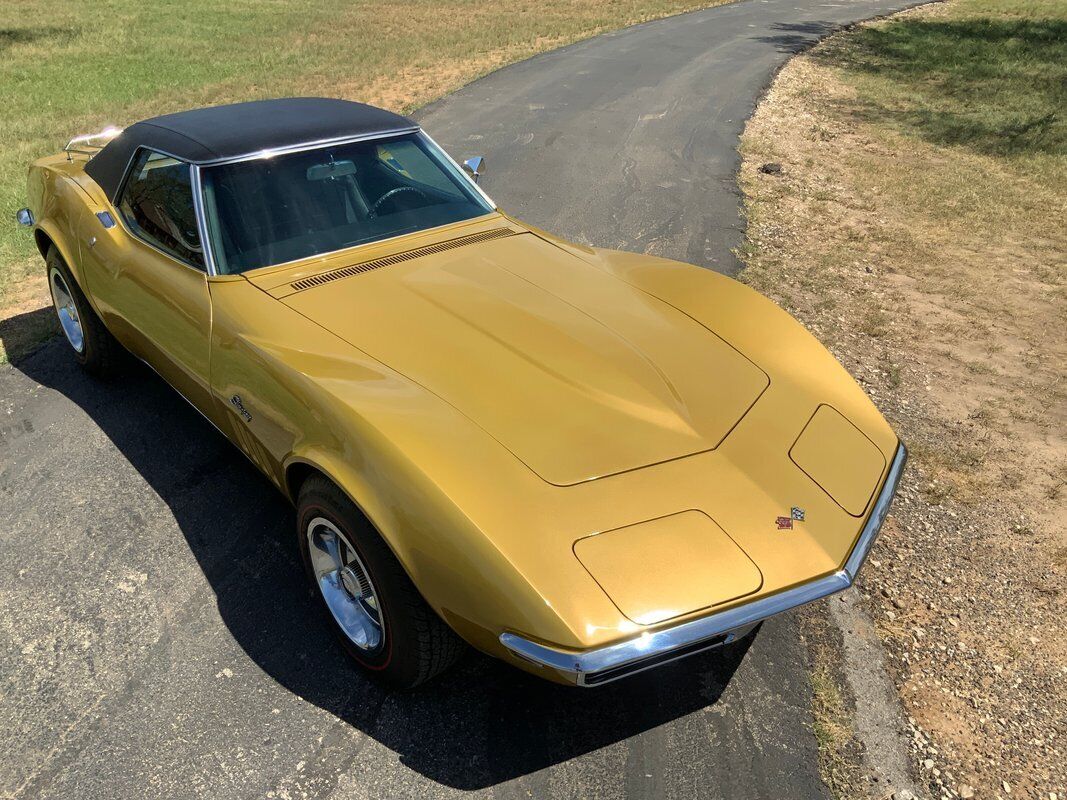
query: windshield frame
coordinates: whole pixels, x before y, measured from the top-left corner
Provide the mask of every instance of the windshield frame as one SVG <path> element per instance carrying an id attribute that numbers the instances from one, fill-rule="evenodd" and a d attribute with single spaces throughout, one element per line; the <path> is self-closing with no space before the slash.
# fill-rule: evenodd
<path id="1" fill-rule="evenodd" d="M 194 206 L 200 226 L 206 267 L 208 276 L 233 277 L 282 268 L 312 258 L 316 259 L 328 257 L 334 254 L 424 233 L 456 224 L 451 222 L 396 234 L 275 264 L 265 265 L 236 273 L 219 273 L 203 193 L 201 169 L 222 165 L 260 159 L 366 141 L 395 139 L 399 135 L 412 134 L 440 159 L 453 177 L 461 181 L 486 203 L 488 209 L 485 214 L 471 217 L 467 222 L 498 212 L 498 206 L 457 162 L 420 127 L 407 130 L 392 131 L 300 144 L 235 158 L 202 163 L 191 163 Z"/>

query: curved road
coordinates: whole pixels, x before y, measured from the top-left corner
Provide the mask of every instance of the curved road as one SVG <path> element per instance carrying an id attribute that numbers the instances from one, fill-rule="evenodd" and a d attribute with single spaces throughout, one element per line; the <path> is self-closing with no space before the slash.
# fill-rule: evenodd
<path id="1" fill-rule="evenodd" d="M 435 798 L 468 792 L 500 798 L 558 797 L 806 798 L 827 796 L 818 776 L 803 650 L 789 618 L 770 621 L 753 641 L 589 692 L 556 688 L 474 654 L 433 687 L 415 694 L 387 694 L 352 671 L 316 616 L 300 572 L 289 509 L 260 476 L 154 376 L 138 372 L 116 384 L 97 384 L 83 377 L 57 341 L 15 367 L 0 369 L 0 752 L 0 795 L 31 798 L 212 797 Z M 790 53 L 843 23 L 903 7 L 890 1 L 749 0 L 605 35 L 499 71 L 416 115 L 455 156 L 487 155 L 486 188 L 506 210 L 578 241 L 657 253 L 733 273 L 741 230 L 735 181 L 737 137 L 763 86 Z"/>

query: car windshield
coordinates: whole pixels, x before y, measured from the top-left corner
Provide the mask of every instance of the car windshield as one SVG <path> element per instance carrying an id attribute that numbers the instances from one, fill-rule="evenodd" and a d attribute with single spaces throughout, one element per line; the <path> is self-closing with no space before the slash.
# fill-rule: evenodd
<path id="1" fill-rule="evenodd" d="M 218 274 L 231 274 L 290 261 L 484 215 L 493 209 L 457 169 L 427 138 L 417 133 L 343 144 L 201 168 L 205 215 Z"/>

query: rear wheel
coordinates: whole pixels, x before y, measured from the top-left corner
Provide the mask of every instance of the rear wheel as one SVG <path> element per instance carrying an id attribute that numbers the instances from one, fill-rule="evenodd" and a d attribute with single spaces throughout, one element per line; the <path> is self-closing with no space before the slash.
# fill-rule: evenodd
<path id="1" fill-rule="evenodd" d="M 311 476 L 301 487 L 298 504 L 298 537 L 305 568 L 333 628 L 349 656 L 362 667 L 395 687 L 412 688 L 432 678 L 452 664 L 464 650 L 463 643 L 426 603 L 384 541 L 348 497 L 330 481 L 320 476 Z"/>
<path id="2" fill-rule="evenodd" d="M 50 246 L 45 259 L 50 292 L 61 329 L 77 360 L 87 372 L 99 376 L 113 374 L 117 369 L 122 349 L 98 318 L 74 279 L 68 267 L 54 246 Z"/>

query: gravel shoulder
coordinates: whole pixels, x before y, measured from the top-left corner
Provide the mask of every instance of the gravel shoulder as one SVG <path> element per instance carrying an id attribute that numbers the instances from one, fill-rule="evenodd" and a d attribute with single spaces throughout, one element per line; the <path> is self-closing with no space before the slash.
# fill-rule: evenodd
<path id="1" fill-rule="evenodd" d="M 1067 161 L 1054 122 L 1020 145 L 1008 128 L 967 138 L 957 132 L 994 118 L 993 102 L 1010 105 L 1021 95 L 1017 86 L 995 101 L 954 96 L 971 77 L 915 64 L 936 56 L 895 46 L 905 41 L 950 48 L 966 34 L 972 57 L 988 58 L 970 66 L 974 82 L 995 63 L 1002 75 L 1018 67 L 1038 76 L 1061 60 L 1063 36 L 1026 41 L 1032 31 L 1064 31 L 1063 6 L 962 0 L 914 10 L 838 34 L 785 66 L 743 136 L 741 181 L 749 224 L 743 249 L 744 279 L 789 309 L 835 352 L 887 415 L 912 452 L 898 500 L 860 583 L 906 712 L 914 765 L 934 797 L 1064 798 L 1067 766 L 1067 535 L 1061 519 L 1067 464 L 1067 336 L 1067 238 L 1063 226 Z M 1055 86 L 1037 82 L 1024 102 L 1058 104 Z M 1016 63 L 1003 47 L 1013 37 L 1031 49 Z"/>

